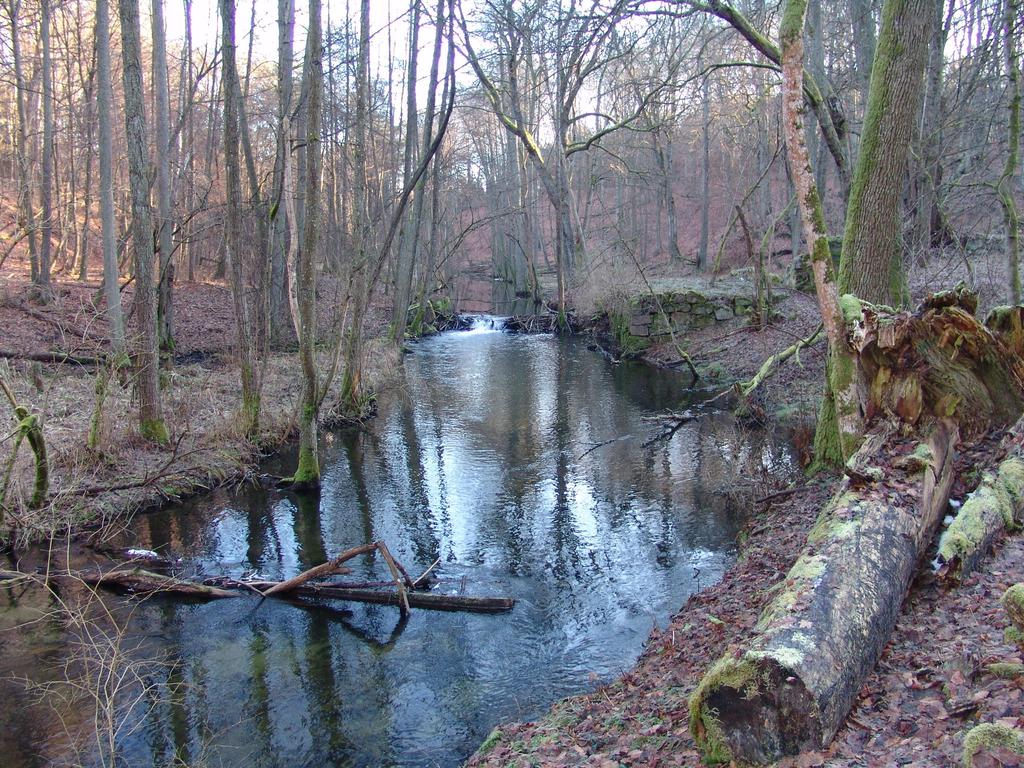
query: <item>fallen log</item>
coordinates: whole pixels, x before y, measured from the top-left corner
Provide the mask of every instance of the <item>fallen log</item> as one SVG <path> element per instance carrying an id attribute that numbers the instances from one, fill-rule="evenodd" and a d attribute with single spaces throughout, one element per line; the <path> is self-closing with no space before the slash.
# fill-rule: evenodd
<path id="1" fill-rule="evenodd" d="M 240 592 L 221 588 L 192 581 L 179 579 L 139 568 L 127 569 L 116 569 L 105 571 L 89 571 L 62 575 L 65 577 L 76 578 L 90 585 L 121 588 L 137 594 L 171 594 L 206 599 L 236 598 L 241 596 Z"/>
<path id="2" fill-rule="evenodd" d="M 978 486 L 967 498 L 957 512 L 953 520 L 940 537 L 937 556 L 939 579 L 949 584 L 957 584 L 975 570 L 981 560 L 991 549 L 997 537 L 1004 531 L 1019 529 L 1024 521 L 1024 459 L 1020 442 L 1024 429 L 1024 418 L 1011 431 L 1013 444 L 1006 457 L 995 469 L 984 472 Z"/>
<path id="3" fill-rule="evenodd" d="M 433 610 L 487 613 L 501 613 L 511 611 L 516 603 L 513 598 L 437 594 L 418 590 L 410 590 L 405 593 L 410 607 Z M 401 606 L 398 592 L 348 587 L 343 584 L 306 584 L 292 589 L 289 594 L 301 597 L 342 600 L 375 604 Z M 240 584 L 248 584 L 261 592 L 275 582 L 255 582 L 236 582 Z M 210 583 L 225 584 L 220 579 Z"/>
<path id="4" fill-rule="evenodd" d="M 708 671 L 690 701 L 690 727 L 707 761 L 766 763 L 802 750 L 825 748 L 845 717 L 864 679 L 876 662 L 892 630 L 912 578 L 945 513 L 953 477 L 953 449 L 958 440 L 979 437 L 1016 421 L 1024 410 L 1024 361 L 1015 351 L 1013 340 L 976 319 L 977 297 L 960 287 L 928 298 L 915 312 L 899 312 L 866 304 L 849 295 L 841 299 L 854 369 L 846 373 L 859 384 L 857 406 L 866 423 L 875 424 L 845 467 L 845 479 L 813 528 L 806 547 L 743 647 L 734 649 Z"/>
<path id="5" fill-rule="evenodd" d="M 83 366 L 100 366 L 106 364 L 107 358 L 103 356 L 88 355 L 66 352 L 28 352 L 0 349 L 0 358 L 23 360 L 53 364 L 67 364 Z"/>
<path id="6" fill-rule="evenodd" d="M 778 588 L 778 594 L 760 618 L 753 638 L 746 648 L 726 655 L 706 674 L 690 701 L 690 727 L 707 760 L 764 764 L 807 749 L 821 749 L 832 739 L 888 640 L 921 555 L 942 519 L 953 480 L 953 447 L 959 434 L 954 422 L 938 421 L 920 455 L 924 466 L 919 470 L 890 469 L 885 482 L 867 482 L 847 477 L 814 526 L 807 547 Z M 894 438 L 879 432 L 856 454 L 856 466 L 891 466 L 897 452 Z"/>

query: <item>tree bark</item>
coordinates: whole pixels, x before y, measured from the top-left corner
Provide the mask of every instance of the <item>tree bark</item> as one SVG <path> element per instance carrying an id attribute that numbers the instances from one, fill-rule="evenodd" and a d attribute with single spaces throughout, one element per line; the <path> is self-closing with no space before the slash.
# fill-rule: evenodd
<path id="1" fill-rule="evenodd" d="M 139 406 L 140 432 L 144 438 L 161 443 L 168 443 L 169 437 L 162 413 L 158 374 L 157 334 L 152 272 L 154 255 L 146 155 L 146 144 L 138 0 L 119 0 L 119 13 L 121 25 L 125 126 L 131 196 L 132 221 L 131 225 L 135 285 L 134 302 L 138 330 L 134 348 L 134 359 Z"/>
<path id="2" fill-rule="evenodd" d="M 865 301 L 893 306 L 904 306 L 908 298 L 900 237 L 901 205 L 909 149 L 915 120 L 919 112 L 934 0 L 885 0 L 882 13 L 882 24 L 871 74 L 870 94 L 846 216 L 839 280 L 840 292 L 853 294 Z"/>
<path id="3" fill-rule="evenodd" d="M 997 185 L 997 190 L 1004 216 L 1006 247 L 1010 285 L 1010 302 L 1014 305 L 1021 304 L 1020 249 L 1020 218 L 1016 205 L 1014 180 L 1019 170 L 1019 154 L 1021 123 L 1021 79 L 1018 46 L 1019 37 L 1017 22 L 1019 15 L 1019 3 L 1015 0 L 1004 0 L 1002 32 L 1009 100 L 1007 117 L 1008 143 L 1007 155 L 1003 171 Z"/>
<path id="4" fill-rule="evenodd" d="M 52 195 L 53 191 L 54 133 L 53 90 L 52 80 L 53 74 L 50 39 L 51 13 L 50 0 L 41 0 L 40 34 L 42 47 L 42 88 L 43 140 L 40 183 L 41 193 L 39 268 L 34 283 L 41 299 L 48 302 L 51 294 L 51 261 L 53 214 Z"/>
<path id="5" fill-rule="evenodd" d="M 291 481 L 300 488 L 320 488 L 320 471 L 318 453 L 317 422 L 319 407 L 319 383 L 315 357 L 316 335 L 316 257 L 319 235 L 320 211 L 320 178 L 322 158 L 321 127 L 321 105 L 323 82 L 323 53 L 320 0 L 309 0 L 309 22 L 305 60 L 306 106 L 306 165 L 303 242 L 297 260 L 300 359 L 303 376 L 303 384 L 299 426 L 300 437 L 298 463 Z"/>
<path id="6" fill-rule="evenodd" d="M 953 449 L 959 439 L 969 441 L 1018 419 L 1024 404 L 1024 362 L 1007 344 L 973 317 L 977 298 L 960 290 L 931 296 L 914 314 L 863 305 L 860 312 L 847 312 L 847 327 L 861 377 L 867 384 L 867 414 L 878 421 L 858 451 L 846 464 L 846 479 L 809 534 L 808 546 L 761 617 L 753 636 L 741 651 L 724 658 L 709 671 L 691 701 L 691 727 L 708 756 L 762 763 L 805 749 L 822 749 L 835 733 L 888 640 L 914 574 L 944 515 L 953 478 Z M 917 445 L 909 452 L 907 434 Z"/>
<path id="7" fill-rule="evenodd" d="M 763 765 L 803 750 L 825 748 L 838 729 L 861 688 L 861 682 L 877 661 L 896 622 L 904 596 L 922 555 L 944 514 L 952 481 L 953 446 L 957 437 L 955 425 L 939 423 L 927 442 L 927 459 L 920 470 L 891 472 L 907 491 L 886 495 L 884 483 L 860 484 L 849 478 L 823 511 L 809 537 L 809 545 L 787 575 L 776 598 L 759 618 L 755 635 L 738 656 L 726 656 L 708 672 L 690 701 L 691 728 L 707 759 L 732 760 Z M 872 434 L 855 457 L 858 463 L 892 462 L 893 447 L 886 430 Z"/>
<path id="8" fill-rule="evenodd" d="M 243 434 L 250 438 L 258 437 L 261 400 L 260 373 L 253 314 L 247 293 L 245 250 L 242 245 L 241 219 L 242 215 L 239 124 L 240 89 L 236 64 L 235 21 L 235 0 L 220 0 L 220 8 L 222 31 L 222 78 L 224 98 L 224 145 L 227 200 L 225 223 L 225 243 L 233 300 L 237 335 L 242 395 L 241 426 Z"/>
<path id="9" fill-rule="evenodd" d="M 163 0 L 151 0 L 152 19 L 154 111 L 156 155 L 157 197 L 158 202 L 157 237 L 159 248 L 158 295 L 157 318 L 160 349 L 174 350 L 173 289 L 172 237 L 173 221 L 171 205 L 170 155 L 170 136 L 169 92 L 166 51 Z"/>
<path id="10" fill-rule="evenodd" d="M 803 122 L 805 108 L 802 91 L 803 69 L 803 34 L 807 0 L 787 0 L 780 29 L 780 44 L 783 72 L 783 126 L 790 169 L 799 207 L 804 235 L 811 257 L 816 293 L 829 345 L 827 380 L 833 393 L 835 422 L 838 426 L 834 451 L 845 460 L 856 450 L 863 432 L 860 396 L 860 383 L 852 357 L 846 346 L 844 316 L 835 279 L 823 208 L 810 164 Z"/>
<path id="11" fill-rule="evenodd" d="M 116 229 L 113 193 L 113 177 L 112 158 L 113 134 L 111 122 L 112 100 L 112 89 L 110 53 L 109 9 L 108 0 L 96 0 L 96 41 L 98 86 L 97 97 L 99 141 L 100 193 L 101 229 L 103 260 L 103 289 L 106 302 L 106 315 L 110 331 L 111 350 L 116 358 L 125 352 L 125 333 L 120 294 L 116 244 Z"/>
<path id="12" fill-rule="evenodd" d="M 288 269 L 288 205 L 283 196 L 290 193 L 285 184 L 285 165 L 288 161 L 290 113 L 292 106 L 295 8 L 294 0 L 278 0 L 277 144 L 273 173 L 270 218 L 269 242 L 271 265 L 270 294 L 270 336 L 272 344 L 283 345 L 297 338 L 289 295 L 290 273 Z"/>

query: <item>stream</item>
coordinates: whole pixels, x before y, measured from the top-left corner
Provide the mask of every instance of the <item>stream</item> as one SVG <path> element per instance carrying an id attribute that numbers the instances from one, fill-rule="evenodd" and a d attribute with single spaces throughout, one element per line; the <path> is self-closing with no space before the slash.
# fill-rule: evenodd
<path id="1" fill-rule="evenodd" d="M 490 318 L 479 318 L 472 331 L 447 333 L 418 342 L 404 360 L 404 385 L 382 396 L 377 417 L 363 430 L 341 430 L 323 435 L 321 498 L 251 487 L 218 491 L 135 518 L 125 540 L 136 546 L 180 557 L 185 573 L 285 579 L 354 545 L 382 539 L 414 577 L 436 561 L 437 591 L 516 598 L 514 611 L 499 616 L 414 610 L 406 621 L 394 607 L 326 602 L 311 609 L 276 600 L 238 599 L 201 604 L 158 597 L 144 601 L 104 593 L 104 602 L 129 630 L 119 643 L 125 660 L 147 659 L 119 693 L 109 729 L 121 765 L 148 767 L 179 763 L 224 766 L 456 766 L 469 756 L 497 723 L 538 717 L 560 697 L 592 689 L 630 668 L 654 625 L 663 626 L 692 593 L 717 581 L 734 557 L 735 539 L 748 511 L 737 488 L 776 472 L 791 461 L 787 448 L 742 427 L 728 414 L 701 408 L 684 375 L 632 363 L 612 364 L 580 339 L 504 334 Z M 17 677 L 52 681 L 81 633 L 52 621 L 12 630 L 41 597 L 5 589 L 0 620 L 0 691 L 6 701 L 0 719 L 0 762 L 12 768 L 45 765 L 57 758 L 99 765 L 95 741 L 71 758 L 75 745 Z M 642 446 L 661 426 L 643 418 L 688 407 L 700 414 L 668 439 Z M 354 559 L 352 579 L 389 579 L 379 557 Z M 71 707 L 64 721 L 88 731 L 97 709 L 90 700 Z M 289 474 L 295 455 L 286 451 L 263 466 L 270 473 Z"/>

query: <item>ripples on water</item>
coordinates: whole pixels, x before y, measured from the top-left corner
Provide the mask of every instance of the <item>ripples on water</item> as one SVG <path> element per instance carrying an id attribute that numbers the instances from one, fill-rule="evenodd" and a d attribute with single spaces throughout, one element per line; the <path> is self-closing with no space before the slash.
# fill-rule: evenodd
<path id="1" fill-rule="evenodd" d="M 126 765 L 167 765 L 174 759 L 240 766 L 451 766 L 466 758 L 498 721 L 539 716 L 554 701 L 616 675 L 633 664 L 652 625 L 663 624 L 693 591 L 716 580 L 730 561 L 743 513 L 729 502 L 736 479 L 774 470 L 787 458 L 722 414 L 708 413 L 680 429 L 671 440 L 642 449 L 653 428 L 642 416 L 686 407 L 685 378 L 629 363 L 613 366 L 576 340 L 500 334 L 481 322 L 474 331 L 425 339 L 405 360 L 406 388 L 385 398 L 368 431 L 335 433 L 324 440 L 322 499 L 254 489 L 216 493 L 138 518 L 133 542 L 184 556 L 190 568 L 210 574 L 288 577 L 356 544 L 381 538 L 414 575 L 439 558 L 440 590 L 517 598 L 513 613 L 495 616 L 416 611 L 403 623 L 393 607 L 333 604 L 310 610 L 275 601 L 231 600 L 196 606 L 157 598 L 135 609 L 130 627 L 146 653 L 168 662 L 153 676 L 174 686 L 134 711 L 136 729 L 119 740 Z M 7 714 L 1 744 L 24 766 L 43 735 L 32 734 L 27 718 Z M 357 579 L 387 578 L 380 564 L 368 557 L 354 564 Z M 284 455 L 267 470 L 286 474 L 293 457 Z"/>

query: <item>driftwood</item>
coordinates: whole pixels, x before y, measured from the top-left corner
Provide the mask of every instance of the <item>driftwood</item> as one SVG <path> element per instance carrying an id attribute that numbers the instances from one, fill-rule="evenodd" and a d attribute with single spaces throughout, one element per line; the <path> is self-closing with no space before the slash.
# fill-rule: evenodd
<path id="1" fill-rule="evenodd" d="M 516 601 L 512 598 L 450 595 L 415 590 L 405 592 L 410 607 L 434 610 L 488 613 L 500 613 L 512 610 Z M 289 594 L 299 597 L 331 599 L 377 604 L 400 606 L 400 598 L 397 592 L 351 587 L 344 583 L 332 584 L 307 584 L 293 588 Z M 222 579 L 212 579 L 208 584 L 241 588 L 245 585 L 260 591 L 271 586 L 276 582 L 238 582 Z"/>
<path id="2" fill-rule="evenodd" d="M 119 588 L 140 594 L 164 593 L 204 599 L 237 598 L 241 596 L 240 592 L 203 584 L 192 581 L 179 579 L 139 568 L 131 569 L 116 569 L 105 571 L 83 572 L 66 575 L 92 585 Z"/>
<path id="3" fill-rule="evenodd" d="M 848 344 L 855 355 L 854 376 L 863 383 L 861 404 L 866 422 L 875 424 L 847 465 L 840 489 L 818 518 L 804 551 L 787 576 L 744 647 L 733 649 L 707 672 L 691 700 L 691 730 L 708 760 L 764 764 L 806 749 L 821 749 L 831 740 L 889 638 L 910 583 L 945 514 L 954 477 L 953 449 L 960 437 L 971 439 L 1016 421 L 1024 409 L 1024 362 L 1008 341 L 975 319 L 976 298 L 961 288 L 932 296 L 915 312 L 896 312 L 842 297 Z"/>
<path id="4" fill-rule="evenodd" d="M 311 580 L 342 573 L 351 573 L 350 569 L 341 567 L 343 563 L 361 554 L 365 554 L 377 550 L 377 543 L 371 543 L 349 549 L 332 559 L 322 564 L 309 569 L 285 581 L 277 582 L 262 592 L 264 597 L 291 591 Z"/>

